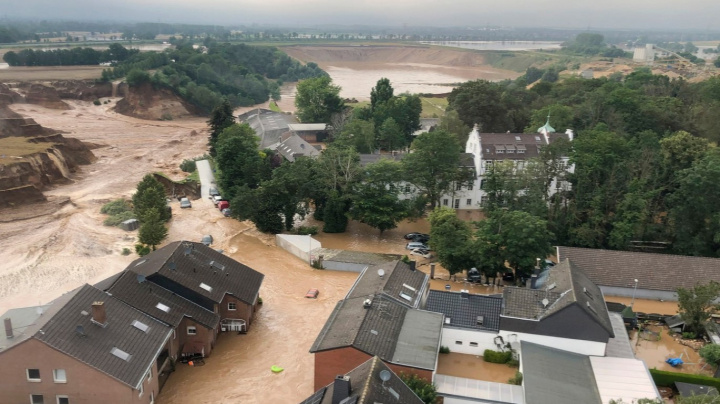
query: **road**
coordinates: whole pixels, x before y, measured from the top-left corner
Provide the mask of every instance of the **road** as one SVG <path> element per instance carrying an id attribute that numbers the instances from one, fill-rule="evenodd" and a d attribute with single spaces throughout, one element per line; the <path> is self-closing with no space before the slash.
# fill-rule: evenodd
<path id="1" fill-rule="evenodd" d="M 209 188 L 215 184 L 215 179 L 210 165 L 208 160 L 198 160 L 196 164 L 201 184 L 201 196 L 203 200 L 208 200 L 209 196 Z"/>

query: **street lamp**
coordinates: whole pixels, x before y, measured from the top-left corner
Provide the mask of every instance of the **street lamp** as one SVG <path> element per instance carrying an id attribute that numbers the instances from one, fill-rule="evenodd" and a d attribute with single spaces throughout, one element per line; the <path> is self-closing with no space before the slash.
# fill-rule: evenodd
<path id="1" fill-rule="evenodd" d="M 634 286 L 632 298 L 630 306 L 632 308 L 634 303 L 635 295 L 637 289 L 638 283 L 638 279 L 634 279 Z"/>

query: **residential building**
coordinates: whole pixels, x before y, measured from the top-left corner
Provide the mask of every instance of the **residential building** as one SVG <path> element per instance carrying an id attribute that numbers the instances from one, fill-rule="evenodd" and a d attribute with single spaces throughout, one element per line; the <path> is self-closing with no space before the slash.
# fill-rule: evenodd
<path id="1" fill-rule="evenodd" d="M 259 108 L 247 112 L 238 116 L 238 122 L 247 123 L 254 131 L 259 140 L 259 146 L 260 150 L 268 149 L 276 151 L 291 163 L 298 157 L 303 156 L 315 158 L 320 155 L 320 151 L 308 142 L 316 142 L 324 140 L 327 133 L 325 124 L 298 124 L 292 115 Z"/>
<path id="2" fill-rule="evenodd" d="M 209 356 L 215 344 L 217 335 L 220 328 L 220 316 L 216 313 L 206 309 L 154 283 L 147 281 L 145 277 L 130 270 L 125 270 L 105 289 L 107 293 L 120 300 L 126 304 L 164 323 L 173 329 L 173 336 L 170 343 L 169 355 L 173 361 L 183 355 L 199 354 L 205 356 Z"/>
<path id="3" fill-rule="evenodd" d="M 286 133 L 281 136 L 281 140 L 279 144 L 271 146 L 270 149 L 275 150 L 289 162 L 293 162 L 297 159 L 303 157 L 317 158 L 321 154 L 320 150 L 309 143 L 299 136 L 291 133 Z"/>
<path id="4" fill-rule="evenodd" d="M 427 380 L 432 380 L 437 364 L 437 358 L 441 339 L 443 318 L 441 314 L 411 308 L 383 294 L 379 294 L 372 298 L 360 297 L 344 299 L 337 304 L 310 350 L 314 354 L 315 366 L 315 389 L 319 389 L 332 382 L 336 375 L 344 374 L 376 355 L 395 372 L 413 373 Z"/>
<path id="5" fill-rule="evenodd" d="M 622 296 L 661 300 L 677 300 L 676 288 L 693 288 L 697 282 L 705 283 L 711 281 L 720 282 L 720 259 L 714 258 L 651 253 L 557 246 L 556 250 L 558 259 L 569 260 L 578 268 L 607 295 Z"/>
<path id="6" fill-rule="evenodd" d="M 422 404 L 423 402 L 397 375 L 394 371 L 383 362 L 378 356 L 375 356 L 343 375 L 338 375 L 331 383 L 315 392 L 312 396 L 299 404 L 331 404 L 364 403 L 405 404 Z"/>
<path id="7" fill-rule="evenodd" d="M 289 125 L 296 122 L 292 115 L 276 112 L 271 110 L 258 108 L 247 112 L 238 116 L 238 122 L 246 123 L 254 130 L 256 135 L 259 139 L 259 147 L 261 150 L 266 149 L 281 142 L 281 136 L 286 133 L 290 132 Z"/>
<path id="8" fill-rule="evenodd" d="M 356 281 L 352 286 L 345 298 L 349 299 L 361 297 L 370 298 L 380 295 L 411 308 L 419 308 L 424 304 L 429 292 L 429 275 L 414 269 L 414 262 L 410 265 L 398 260 L 368 266 L 361 272 Z"/>
<path id="9" fill-rule="evenodd" d="M 0 403 L 58 404 L 133 403 L 153 403 L 160 389 L 160 370 L 170 360 L 167 354 L 171 342 L 173 331 L 170 327 L 94 287 L 86 285 L 66 294 L 47 305 L 35 307 L 11 310 L 3 315 L 6 335 L 0 342 Z"/>
<path id="10" fill-rule="evenodd" d="M 250 327 L 259 297 L 259 291 L 264 275 L 200 243 L 185 241 L 177 241 L 132 262 L 126 269 L 144 277 L 147 282 L 157 285 L 211 312 L 220 316 L 220 331 L 247 331 Z M 195 332 L 200 332 L 196 327 Z"/>

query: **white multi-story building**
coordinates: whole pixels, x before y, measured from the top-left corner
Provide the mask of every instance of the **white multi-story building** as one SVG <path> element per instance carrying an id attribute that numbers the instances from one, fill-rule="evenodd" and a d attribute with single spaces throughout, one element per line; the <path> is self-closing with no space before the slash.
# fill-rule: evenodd
<path id="1" fill-rule="evenodd" d="M 561 138 L 565 138 L 572 142 L 574 133 L 570 128 L 564 133 L 558 133 L 550 126 L 549 121 L 538 129 L 537 133 L 479 133 L 477 126 L 472 130 L 467 141 L 465 152 L 470 155 L 473 160 L 476 177 L 472 184 L 465 186 L 459 185 L 450 193 L 443 196 L 440 201 L 440 205 L 460 209 L 480 209 L 488 194 L 484 190 L 484 179 L 493 166 L 504 161 L 511 161 L 518 171 L 523 170 L 530 159 L 539 157 L 541 148 Z M 564 174 L 574 172 L 574 165 L 569 163 L 569 157 L 563 156 L 561 167 L 563 173 L 553 180 L 548 190 L 549 196 L 561 191 L 569 190 L 570 183 L 563 180 Z"/>

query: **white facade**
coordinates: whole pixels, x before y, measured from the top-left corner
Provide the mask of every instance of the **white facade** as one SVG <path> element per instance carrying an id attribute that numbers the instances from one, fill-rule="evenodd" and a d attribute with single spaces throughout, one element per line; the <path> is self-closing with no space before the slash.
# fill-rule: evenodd
<path id="1" fill-rule="evenodd" d="M 482 356 L 486 349 L 498 350 L 494 339 L 498 337 L 498 333 L 490 331 L 474 330 L 464 328 L 446 327 L 443 328 L 441 345 L 448 347 L 453 352 L 478 356 Z"/>
<path id="2" fill-rule="evenodd" d="M 466 143 L 465 152 L 473 154 L 474 166 L 476 176 L 472 184 L 468 186 L 459 186 L 449 193 L 444 195 L 440 198 L 439 205 L 456 209 L 481 209 L 481 204 L 487 194 L 482 188 L 483 180 L 489 168 L 495 163 L 503 160 L 496 159 L 488 160 L 483 159 L 483 147 L 481 136 L 476 126 L 471 132 Z M 571 186 L 569 182 L 556 178 L 552 181 L 547 196 L 551 196 L 558 192 L 569 190 Z M 539 138 L 542 145 L 550 144 L 550 133 L 555 131 L 548 124 L 538 129 Z M 515 164 L 515 169 L 520 171 L 525 169 L 527 159 L 507 159 Z M 563 157 L 562 161 L 565 173 L 574 173 L 574 164 L 569 164 L 569 157 Z M 565 133 L 571 142 L 574 137 L 574 132 L 569 128 Z"/>

